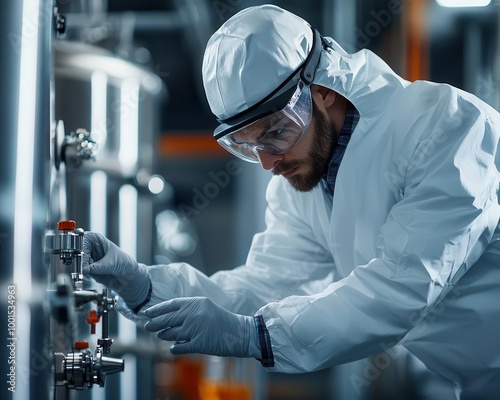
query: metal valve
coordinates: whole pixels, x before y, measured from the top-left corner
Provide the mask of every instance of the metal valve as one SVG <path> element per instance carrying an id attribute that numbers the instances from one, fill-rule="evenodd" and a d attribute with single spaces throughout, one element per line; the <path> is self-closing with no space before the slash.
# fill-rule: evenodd
<path id="1" fill-rule="evenodd" d="M 93 355 L 86 341 L 75 342 L 75 349 L 80 351 L 66 354 L 60 353 L 54 353 L 55 363 L 55 378 L 57 386 L 65 386 L 76 389 L 89 389 L 95 384 L 104 387 L 106 375 L 124 371 L 124 360 L 120 359 L 103 356 L 102 349 L 98 347 Z"/>
<path id="2" fill-rule="evenodd" d="M 98 145 L 95 141 L 91 139 L 91 135 L 86 129 L 77 129 L 76 131 L 65 137 L 62 152 L 62 158 L 68 168 L 78 168 L 82 165 L 83 161 L 91 159 L 95 161 L 95 157 Z"/>
<path id="3" fill-rule="evenodd" d="M 57 232 L 51 232 L 46 238 L 47 251 L 51 256 L 52 270 L 64 269 L 57 274 L 57 280 L 48 292 L 51 306 L 51 314 L 58 324 L 75 324 L 74 320 L 88 303 L 94 303 L 98 306 L 96 310 L 90 310 L 86 320 L 91 325 L 91 334 L 95 333 L 97 322 L 101 322 L 101 335 L 98 339 L 94 354 L 90 349 L 87 341 L 74 341 L 73 351 L 65 353 L 70 346 L 59 347 L 60 352 L 54 352 L 54 365 L 55 381 L 57 386 L 66 386 L 73 389 L 89 389 L 95 384 L 103 387 L 107 375 L 118 372 L 124 371 L 124 360 L 105 356 L 110 353 L 113 340 L 109 336 L 109 312 L 115 309 L 116 299 L 105 287 L 99 292 L 93 289 L 84 289 L 83 264 L 83 244 L 84 230 L 76 227 L 76 221 L 67 220 L 57 223 Z"/>
<path id="4" fill-rule="evenodd" d="M 105 354 L 109 354 L 113 340 L 109 336 L 109 311 L 115 310 L 116 300 L 114 297 L 108 297 L 108 289 L 104 288 L 101 294 L 93 290 L 86 290 L 76 291 L 73 293 L 74 297 L 74 304 L 76 308 L 78 308 L 92 301 L 96 302 L 98 306 L 98 310 L 91 310 L 86 320 L 91 326 L 91 334 L 95 333 L 95 325 L 102 316 L 102 321 L 101 325 L 102 331 L 101 337 L 97 341 L 98 345 Z"/>
<path id="5" fill-rule="evenodd" d="M 70 274 L 74 290 L 82 290 L 83 286 L 83 239 L 84 231 L 80 228 L 76 229 L 76 222 L 71 220 L 61 221 L 57 224 L 58 233 L 55 237 L 53 253 L 59 255 L 59 257 L 64 264 L 71 267 Z"/>
<path id="6" fill-rule="evenodd" d="M 66 20 L 65 16 L 59 13 L 58 7 L 54 7 L 53 12 L 54 10 L 54 16 L 55 22 L 54 26 L 57 33 L 61 35 L 65 33 L 66 29 Z"/>

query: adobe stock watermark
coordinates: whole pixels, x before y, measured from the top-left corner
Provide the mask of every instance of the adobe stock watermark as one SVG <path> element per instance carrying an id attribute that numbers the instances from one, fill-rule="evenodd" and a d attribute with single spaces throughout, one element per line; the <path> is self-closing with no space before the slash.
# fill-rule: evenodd
<path id="1" fill-rule="evenodd" d="M 29 383 L 30 377 L 46 373 L 53 365 L 53 353 L 64 348 L 71 348 L 73 342 L 72 338 L 78 336 L 78 326 L 71 323 L 69 323 L 51 333 L 50 340 L 45 342 L 42 348 L 31 348 L 29 366 L 25 365 L 18 365 L 19 379 L 19 385 L 28 385 Z"/>
<path id="2" fill-rule="evenodd" d="M 16 287 L 13 283 L 7 286 L 7 351 L 8 356 L 6 361 L 8 366 L 7 381 L 9 392 L 16 392 L 16 348 L 17 344 L 16 327 Z"/>
<path id="3" fill-rule="evenodd" d="M 92 138 L 97 141 L 100 146 L 107 138 L 109 132 L 118 132 L 122 120 L 129 118 L 139 117 L 140 111 L 140 104 L 147 99 L 151 98 L 156 93 L 160 92 L 162 85 L 161 81 L 151 74 L 144 74 L 138 81 L 125 85 L 121 88 L 122 92 L 118 98 L 114 98 L 110 103 L 106 111 L 106 117 L 100 118 L 97 120 L 91 130 Z M 114 117 L 107 116 L 108 113 Z"/>
<path id="4" fill-rule="evenodd" d="M 496 86 L 495 79 L 493 75 L 486 76 L 479 74 L 476 79 L 474 90 L 474 94 L 481 99 L 489 104 L 494 107 L 498 105 L 495 104 Z"/>
<path id="5" fill-rule="evenodd" d="M 404 187 L 403 183 L 409 174 L 416 172 L 421 164 L 433 162 L 430 158 L 435 157 L 443 153 L 442 147 L 453 146 L 456 141 L 450 141 L 452 135 L 478 112 L 477 107 L 472 103 L 468 102 L 464 102 L 459 112 L 447 113 L 443 113 L 442 119 L 440 119 L 423 131 L 418 140 L 412 153 L 399 155 L 393 162 L 390 169 L 384 172 L 383 176 L 388 184 L 393 187 Z M 420 179 L 421 177 L 414 176 L 413 180 Z M 424 167 L 420 173 L 422 175 L 425 171 Z"/>
<path id="6" fill-rule="evenodd" d="M 295 249 L 294 247 L 284 250 L 290 261 L 282 265 L 284 269 L 277 268 L 272 268 L 269 272 L 270 276 L 282 276 L 287 275 L 287 293 L 278 290 L 274 290 L 269 293 L 266 302 L 279 301 L 288 296 L 288 293 L 293 292 L 307 296 L 319 293 L 326 289 L 330 284 L 336 280 L 335 271 L 335 264 L 332 256 L 329 250 L 319 244 L 315 244 L 307 253 L 307 257 L 304 257 L 304 251 L 300 248 Z M 263 254 L 269 254 L 276 253 L 276 248 L 275 244 L 268 241 L 263 241 L 257 240 L 252 243 L 253 248 Z M 314 270 L 315 279 L 307 284 L 303 285 L 304 277 L 310 275 Z M 295 280 L 289 272 L 294 271 Z M 302 235 L 306 235 L 306 232 L 301 232 Z"/>
<path id="7" fill-rule="evenodd" d="M 51 23 L 53 16 L 53 8 L 45 6 L 45 2 L 41 1 L 37 11 L 29 15 L 25 15 L 22 22 L 22 27 L 21 34 L 10 32 L 6 35 L 9 41 L 16 54 L 20 53 L 22 45 L 32 42 L 39 34 L 40 29 Z"/>
<path id="8" fill-rule="evenodd" d="M 243 0 L 213 0 L 212 5 L 218 16 L 220 21 L 224 21 L 233 15 L 238 8 L 241 4 L 242 6 Z"/>
<path id="9" fill-rule="evenodd" d="M 12 283 L 7 286 L 7 338 L 6 342 L 7 352 L 5 361 L 8 367 L 6 376 L 7 390 L 15 394 L 17 387 L 28 385 L 31 376 L 36 376 L 51 367 L 52 361 L 51 355 L 54 348 L 58 348 L 65 343 L 71 343 L 71 339 L 77 333 L 76 328 L 69 324 L 65 329 L 65 331 L 51 337 L 51 342 L 45 344 L 46 348 L 40 349 L 30 348 L 30 359 L 29 366 L 18 362 L 16 355 L 17 351 L 18 336 L 16 332 L 17 326 L 18 309 L 16 303 L 16 285 Z"/>
<path id="10" fill-rule="evenodd" d="M 389 0 L 384 9 L 374 10 L 370 11 L 371 20 L 366 23 L 362 29 L 355 27 L 355 32 L 354 33 L 359 47 L 367 47 L 373 39 L 381 34 L 382 30 L 388 27 L 392 21 L 394 16 L 401 14 L 403 7 L 402 0 Z M 234 14 L 243 3 L 243 0 L 213 0 L 212 5 L 221 22 L 226 20 Z"/>
<path id="11" fill-rule="evenodd" d="M 386 9 L 381 9 L 377 11 L 373 10 L 370 11 L 371 20 L 366 23 L 362 29 L 355 27 L 355 36 L 358 46 L 362 48 L 368 46 L 373 39 L 381 34 L 382 30 L 389 26 L 394 16 L 400 14 L 403 9 L 402 0 L 389 0 L 386 5 Z"/>
<path id="12" fill-rule="evenodd" d="M 396 361 L 402 352 L 402 348 L 396 345 L 404 345 L 405 340 L 425 332 L 428 328 L 429 324 L 436 320 L 440 315 L 444 313 L 449 303 L 455 300 L 461 295 L 464 288 L 457 284 L 453 288 L 447 295 L 428 312 L 421 310 L 415 311 L 409 316 L 408 321 L 410 328 L 409 332 L 401 334 L 394 340 L 390 342 L 381 342 L 377 345 L 380 347 L 381 352 L 373 357 L 369 358 L 363 360 L 364 366 L 361 374 L 351 374 L 349 380 L 358 396 L 362 393 L 364 388 L 368 388 L 386 370 Z"/>
<path id="13" fill-rule="evenodd" d="M 202 188 L 195 187 L 192 189 L 193 195 L 191 203 L 189 204 L 182 203 L 177 207 L 179 215 L 186 220 L 198 215 L 205 209 L 208 207 L 212 200 L 219 196 L 222 191 L 227 188 L 233 178 L 241 173 L 243 169 L 236 160 L 229 160 L 224 169 L 216 172 L 212 171 L 208 173 L 209 180 L 204 184 Z"/>

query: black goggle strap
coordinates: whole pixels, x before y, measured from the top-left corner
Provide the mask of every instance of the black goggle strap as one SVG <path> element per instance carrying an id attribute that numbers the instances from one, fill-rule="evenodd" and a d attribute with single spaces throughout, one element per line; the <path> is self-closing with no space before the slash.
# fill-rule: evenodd
<path id="1" fill-rule="evenodd" d="M 300 75 L 303 82 L 308 85 L 312 84 L 317 66 L 318 66 L 321 55 L 324 42 L 319 32 L 313 27 L 311 27 L 313 31 L 313 42 L 311 50 L 308 56 L 305 61 L 302 69 Z"/>

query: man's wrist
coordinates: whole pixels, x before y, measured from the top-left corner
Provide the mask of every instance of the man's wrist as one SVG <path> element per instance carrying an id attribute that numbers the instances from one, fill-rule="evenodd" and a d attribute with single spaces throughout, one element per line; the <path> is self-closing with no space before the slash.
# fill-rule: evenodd
<path id="1" fill-rule="evenodd" d="M 150 279 L 149 280 L 149 285 L 148 292 L 145 299 L 138 305 L 135 307 L 130 309 L 133 311 L 136 314 L 140 311 L 142 307 L 148 303 L 151 299 L 152 293 L 152 283 Z"/>
<path id="2" fill-rule="evenodd" d="M 262 358 L 261 354 L 259 338 L 258 337 L 257 330 L 255 326 L 254 317 L 246 317 L 249 329 L 249 334 L 248 355 L 246 356 L 259 360 Z"/>
<path id="3" fill-rule="evenodd" d="M 274 358 L 271 345 L 270 336 L 266 326 L 262 315 L 254 315 L 255 332 L 257 336 L 257 342 L 259 347 L 260 353 L 260 358 L 255 357 L 261 361 L 262 366 L 267 367 L 274 367 Z"/>

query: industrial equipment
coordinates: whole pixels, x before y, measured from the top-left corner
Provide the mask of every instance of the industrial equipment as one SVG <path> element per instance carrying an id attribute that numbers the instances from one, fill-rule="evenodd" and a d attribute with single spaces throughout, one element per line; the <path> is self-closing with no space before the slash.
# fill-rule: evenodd
<path id="1" fill-rule="evenodd" d="M 104 356 L 110 353 L 113 340 L 109 336 L 109 312 L 115 309 L 116 299 L 109 296 L 108 289 L 103 288 L 101 292 L 85 287 L 82 270 L 84 255 L 82 249 L 84 230 L 76 227 L 76 221 L 60 221 L 57 225 L 57 231 L 47 235 L 47 251 L 57 257 L 51 257 L 50 270 L 50 277 L 56 277 L 49 292 L 51 311 L 54 321 L 52 325 L 52 335 L 59 331 L 63 326 L 76 324 L 75 317 L 83 318 L 85 310 L 84 306 L 90 303 L 96 303 L 97 309 L 91 309 L 85 319 L 91 327 L 91 335 L 96 333 L 96 325 L 101 318 L 102 332 L 94 352 L 90 350 L 88 341 L 79 339 L 73 341 L 72 352 L 65 354 L 61 352 L 54 352 L 54 363 L 55 385 L 78 389 L 90 389 L 95 383 L 103 388 L 107 374 L 124 371 L 124 360 Z"/>

